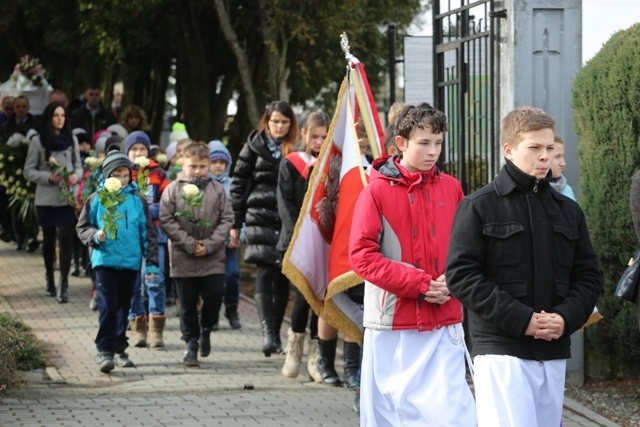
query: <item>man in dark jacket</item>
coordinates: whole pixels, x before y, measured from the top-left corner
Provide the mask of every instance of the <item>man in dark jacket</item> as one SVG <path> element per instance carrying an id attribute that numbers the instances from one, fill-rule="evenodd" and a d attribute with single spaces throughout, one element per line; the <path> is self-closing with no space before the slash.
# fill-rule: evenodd
<path id="1" fill-rule="evenodd" d="M 115 118 L 111 111 L 104 108 L 101 104 L 101 89 L 99 85 L 91 84 L 85 89 L 84 96 L 85 102 L 71 113 L 70 117 L 71 127 L 84 129 L 89 136 L 90 140 L 93 140 L 93 135 L 99 130 L 105 129 L 109 126 L 116 123 Z"/>
<path id="2" fill-rule="evenodd" d="M 555 191 L 549 185 L 551 159 L 554 147 L 554 120 L 541 110 L 533 107 L 521 107 L 507 114 L 502 123 L 503 152 L 507 163 L 492 183 L 466 198 L 459 204 L 454 221 L 447 259 L 446 277 L 450 292 L 468 308 L 475 367 L 475 383 L 479 426 L 511 425 L 526 426 L 556 426 L 561 424 L 566 361 L 570 356 L 570 335 L 581 327 L 591 314 L 601 290 L 601 277 L 583 213 L 575 202 Z"/>

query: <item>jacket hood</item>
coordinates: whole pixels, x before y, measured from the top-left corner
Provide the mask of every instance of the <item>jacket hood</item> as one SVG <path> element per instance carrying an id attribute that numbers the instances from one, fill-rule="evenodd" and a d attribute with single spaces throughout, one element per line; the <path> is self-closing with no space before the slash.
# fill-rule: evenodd
<path id="1" fill-rule="evenodd" d="M 229 157 L 229 161 L 225 170 L 222 174 L 218 175 L 219 180 L 225 179 L 229 176 L 233 162 L 231 154 L 227 147 L 219 140 L 213 140 L 208 143 L 209 152 L 212 153 L 215 151 L 221 151 L 225 153 Z"/>
<path id="2" fill-rule="evenodd" d="M 419 172 L 413 173 L 401 164 L 402 159 L 397 155 L 392 156 L 382 157 L 374 160 L 371 171 L 371 180 L 378 179 L 384 179 L 394 181 L 410 186 L 422 182 L 434 182 L 440 180 L 440 172 L 436 165 L 430 171 Z"/>

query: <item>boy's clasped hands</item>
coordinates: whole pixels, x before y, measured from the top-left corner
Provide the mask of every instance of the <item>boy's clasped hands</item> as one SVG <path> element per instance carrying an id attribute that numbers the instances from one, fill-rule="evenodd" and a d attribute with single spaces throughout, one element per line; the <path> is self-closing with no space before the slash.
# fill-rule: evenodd
<path id="1" fill-rule="evenodd" d="M 431 280 L 428 291 L 424 294 L 423 299 L 429 302 L 437 304 L 442 304 L 450 300 L 450 293 L 447 287 L 446 282 L 445 275 L 443 274 L 434 280 Z"/>
<path id="2" fill-rule="evenodd" d="M 543 339 L 549 341 L 560 338 L 563 335 L 565 326 L 563 317 L 555 313 L 548 313 L 543 310 L 539 313 L 534 313 L 526 330 L 525 335 L 532 336 L 536 339 Z"/>
<path id="3" fill-rule="evenodd" d="M 201 257 L 206 256 L 208 252 L 202 241 L 197 241 L 197 244 L 193 252 L 193 255 L 197 257 Z"/>

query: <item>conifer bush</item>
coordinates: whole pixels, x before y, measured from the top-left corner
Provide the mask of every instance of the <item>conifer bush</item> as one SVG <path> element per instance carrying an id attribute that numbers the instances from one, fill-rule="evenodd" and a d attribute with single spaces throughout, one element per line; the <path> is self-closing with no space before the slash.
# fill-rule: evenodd
<path id="1" fill-rule="evenodd" d="M 631 178 L 640 167 L 640 23 L 614 34 L 594 58 L 589 61 L 578 73 L 572 90 L 575 130 L 579 141 L 578 154 L 580 161 L 580 204 L 585 213 L 592 241 L 598 255 L 599 265 L 603 273 L 603 291 L 597 305 L 605 320 L 586 328 L 586 355 L 587 377 L 613 377 L 640 373 L 635 367 L 640 360 L 640 332 L 638 328 L 637 307 L 631 303 L 621 301 L 613 295 L 618 280 L 634 251 L 640 248 L 632 223 L 629 201 Z"/>
<path id="2" fill-rule="evenodd" d="M 45 366 L 47 359 L 47 354 L 42 344 L 36 338 L 29 327 L 16 318 L 4 313 L 0 313 L 0 392 L 11 388 L 20 383 L 20 377 L 17 375 L 16 370 L 28 371 L 32 369 L 41 368 Z"/>

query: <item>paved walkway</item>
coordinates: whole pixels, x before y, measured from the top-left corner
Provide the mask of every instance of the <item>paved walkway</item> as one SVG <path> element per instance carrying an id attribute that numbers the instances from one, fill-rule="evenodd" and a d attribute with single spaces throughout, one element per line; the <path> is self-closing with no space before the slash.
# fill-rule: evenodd
<path id="1" fill-rule="evenodd" d="M 313 383 L 306 376 L 306 361 L 297 379 L 287 379 L 280 374 L 284 356 L 264 357 L 259 351 L 261 343 L 259 323 L 252 301 L 242 299 L 239 312 L 244 326 L 239 330 L 231 330 L 223 317 L 220 323 L 222 329 L 212 335 L 213 353 L 207 358 L 200 358 L 200 368 L 187 368 L 181 364 L 183 345 L 179 338 L 179 318 L 171 311 L 165 333 L 165 350 L 129 348 L 130 358 L 136 363 L 136 368 L 116 368 L 109 376 L 99 372 L 93 341 L 97 330 L 97 314 L 88 308 L 90 281 L 87 277 L 71 278 L 69 304 L 59 304 L 55 298 L 45 296 L 43 261 L 39 251 L 34 254 L 14 251 L 12 246 L 0 242 L 0 311 L 14 314 L 28 324 L 50 350 L 52 368 L 25 374 L 28 385 L 11 393 L 0 395 L 0 426 L 112 426 L 116 425 L 199 426 L 221 425 L 226 426 L 356 426 L 360 420 L 353 410 L 353 392 L 344 388 L 333 388 Z M 563 422 L 564 427 L 616 426 L 573 401 L 566 401 Z M 340 360 L 337 371 L 343 373 Z"/>

